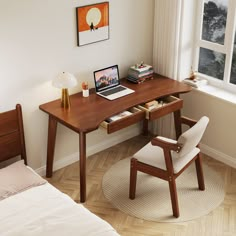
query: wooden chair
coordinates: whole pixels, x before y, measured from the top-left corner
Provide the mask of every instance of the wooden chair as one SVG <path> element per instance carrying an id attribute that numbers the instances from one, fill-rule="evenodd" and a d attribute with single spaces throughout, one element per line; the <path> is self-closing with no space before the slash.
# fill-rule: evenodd
<path id="1" fill-rule="evenodd" d="M 22 160 L 23 159 L 25 164 L 27 164 L 27 161 L 24 135 L 23 122 L 21 105 L 17 104 L 15 109 L 6 112 L 0 113 L 0 161 L 3 161 L 16 156 L 20 155 Z"/>
<path id="2" fill-rule="evenodd" d="M 200 150 L 198 145 L 204 133 L 209 121 L 208 117 L 204 116 L 197 122 L 185 117 L 181 117 L 181 123 L 189 125 L 191 128 L 182 134 L 177 140 L 178 141 L 162 137 L 157 137 L 155 138 L 140 150 L 131 158 L 130 175 L 130 180 L 129 199 L 135 199 L 137 175 L 137 170 L 168 181 L 172 206 L 173 214 L 176 218 L 179 217 L 179 209 L 176 186 L 176 179 L 194 160 L 195 162 L 198 182 L 198 186 L 200 190 L 205 190 L 205 186 L 201 161 Z"/>

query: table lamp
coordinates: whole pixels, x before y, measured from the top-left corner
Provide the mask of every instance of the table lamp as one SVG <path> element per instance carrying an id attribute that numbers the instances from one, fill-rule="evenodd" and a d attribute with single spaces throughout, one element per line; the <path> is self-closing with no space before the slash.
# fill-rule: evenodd
<path id="1" fill-rule="evenodd" d="M 77 85 L 77 81 L 74 75 L 67 72 L 62 72 L 52 81 L 52 85 L 55 87 L 60 88 L 62 89 L 61 106 L 62 107 L 66 109 L 70 108 L 70 104 L 68 88 L 71 88 L 76 86 Z"/>

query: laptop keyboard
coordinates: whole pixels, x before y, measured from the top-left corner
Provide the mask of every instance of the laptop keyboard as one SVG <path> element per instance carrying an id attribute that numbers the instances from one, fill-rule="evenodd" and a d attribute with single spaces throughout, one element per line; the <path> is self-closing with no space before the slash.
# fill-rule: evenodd
<path id="1" fill-rule="evenodd" d="M 106 91 L 99 93 L 105 96 L 106 96 L 122 91 L 124 90 L 127 89 L 121 86 L 114 88 L 107 91 Z"/>

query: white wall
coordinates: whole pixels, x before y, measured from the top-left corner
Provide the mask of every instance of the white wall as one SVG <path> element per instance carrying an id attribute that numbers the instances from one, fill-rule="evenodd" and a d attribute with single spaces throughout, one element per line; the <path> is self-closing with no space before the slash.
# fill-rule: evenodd
<path id="1" fill-rule="evenodd" d="M 197 119 L 204 115 L 208 116 L 210 120 L 209 124 L 202 140 L 201 150 L 206 154 L 214 158 L 231 166 L 236 168 L 236 150 L 235 146 L 236 134 L 236 124 L 235 120 L 236 114 L 235 103 L 231 103 L 222 99 L 212 96 L 197 90 L 194 90 L 189 93 L 181 96 L 184 100 L 184 104 L 183 115 L 185 115 L 192 118 Z"/>
<path id="2" fill-rule="evenodd" d="M 90 87 L 93 87 L 93 71 L 113 64 L 118 64 L 120 68 L 120 75 L 125 76 L 129 65 L 142 61 L 152 64 L 153 13 L 154 1 L 132 0 L 110 0 L 110 39 L 105 41 L 77 48 L 76 29 L 76 22 L 75 7 L 94 3 L 98 1 L 90 0 L 29 0 L 13 1 L 1 0 L 0 5 L 0 78 L 1 82 L 0 93 L 0 112 L 13 108 L 17 102 L 23 105 L 23 112 L 28 159 L 29 163 L 34 169 L 44 167 L 46 159 L 47 133 L 47 126 L 48 116 L 38 109 L 39 105 L 60 97 L 60 90 L 51 86 L 51 81 L 59 72 L 66 71 L 72 73 L 77 77 L 79 82 L 88 81 Z M 59 124 L 56 147 L 55 160 L 60 162 L 57 167 L 63 166 L 66 158 L 73 160 L 78 156 L 78 135 Z M 133 127 L 108 136 L 103 131 L 99 130 L 88 135 L 88 154 L 90 154 L 138 133 L 138 126 Z M 75 88 L 70 90 L 70 94 L 81 91 L 80 84 Z"/>

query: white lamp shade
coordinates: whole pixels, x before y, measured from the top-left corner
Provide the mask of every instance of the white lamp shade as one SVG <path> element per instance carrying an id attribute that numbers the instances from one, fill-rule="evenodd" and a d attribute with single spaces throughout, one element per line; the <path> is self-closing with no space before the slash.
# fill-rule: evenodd
<path id="1" fill-rule="evenodd" d="M 52 81 L 52 85 L 55 87 L 60 88 L 71 88 L 76 86 L 77 85 L 77 81 L 74 75 L 67 72 L 63 72 L 61 73 Z"/>

